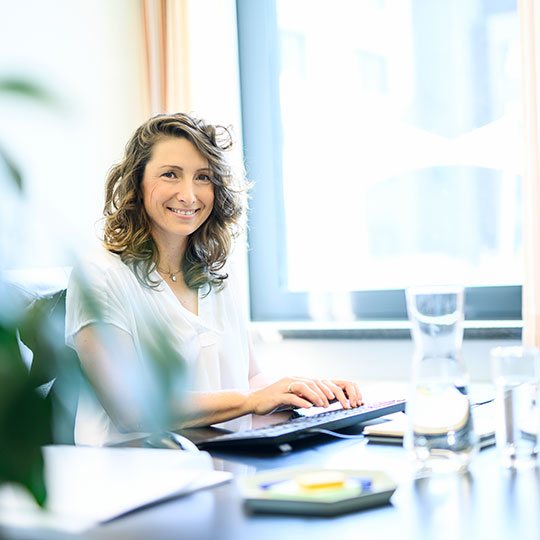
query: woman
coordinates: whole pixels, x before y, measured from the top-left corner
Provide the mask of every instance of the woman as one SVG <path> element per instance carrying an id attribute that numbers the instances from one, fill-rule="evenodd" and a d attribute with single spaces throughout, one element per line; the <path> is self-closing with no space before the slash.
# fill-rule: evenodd
<path id="1" fill-rule="evenodd" d="M 156 360 L 148 351 L 161 350 L 162 355 L 180 366 L 187 364 L 187 392 L 170 391 L 166 404 L 170 427 L 209 425 L 239 419 L 226 427 L 248 428 L 248 413 L 264 415 L 281 408 L 293 407 L 328 406 L 330 400 L 337 399 L 346 407 L 360 405 L 361 397 L 357 385 L 348 381 L 287 377 L 271 383 L 265 379 L 255 361 L 233 268 L 229 268 L 229 254 L 243 213 L 244 187 L 235 184 L 224 156 L 231 145 L 230 132 L 184 114 L 154 116 L 140 127 L 128 143 L 123 161 L 112 169 L 107 179 L 103 249 L 84 258 L 74 272 L 68 288 L 66 322 L 66 342 L 76 350 L 95 393 L 80 398 L 76 425 L 76 442 L 80 444 L 104 444 L 132 438 L 151 428 L 147 411 L 152 389 L 146 378 Z"/>

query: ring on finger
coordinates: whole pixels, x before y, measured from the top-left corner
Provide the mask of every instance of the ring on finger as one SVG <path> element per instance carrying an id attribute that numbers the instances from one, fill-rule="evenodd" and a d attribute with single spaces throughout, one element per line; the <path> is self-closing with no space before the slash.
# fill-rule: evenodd
<path id="1" fill-rule="evenodd" d="M 292 382 L 290 383 L 289 384 L 287 390 L 288 393 L 294 393 L 292 389 L 292 384 L 295 384 Z"/>

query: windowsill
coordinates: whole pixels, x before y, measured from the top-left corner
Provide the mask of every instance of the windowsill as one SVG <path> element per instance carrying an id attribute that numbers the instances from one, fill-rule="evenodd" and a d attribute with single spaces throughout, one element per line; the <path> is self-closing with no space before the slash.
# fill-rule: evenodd
<path id="1" fill-rule="evenodd" d="M 283 339 L 410 339 L 410 323 L 406 321 L 370 321 L 336 322 L 326 321 L 322 322 L 306 321 L 279 321 L 277 322 L 253 322 L 252 324 L 257 333 L 265 340 L 275 341 L 276 337 Z M 506 320 L 502 321 L 464 321 L 464 339 L 506 339 L 517 340 L 521 339 L 522 327 L 522 320 Z"/>
<path id="2" fill-rule="evenodd" d="M 289 322 L 258 322 L 253 324 L 254 347 L 256 356 L 264 372 L 277 378 L 294 374 L 311 377 L 337 377 L 366 382 L 408 381 L 411 375 L 411 361 L 414 351 L 408 321 L 392 322 L 357 322 L 346 324 L 330 323 Z M 503 345 L 518 345 L 521 341 L 522 321 L 467 321 L 462 353 L 470 374 L 471 382 L 491 382 L 490 352 L 493 347 Z"/>

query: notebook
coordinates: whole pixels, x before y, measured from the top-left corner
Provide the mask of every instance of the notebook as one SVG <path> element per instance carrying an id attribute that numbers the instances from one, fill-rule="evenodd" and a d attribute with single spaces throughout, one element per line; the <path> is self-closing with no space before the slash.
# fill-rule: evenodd
<path id="1" fill-rule="evenodd" d="M 369 425 L 364 428 L 363 432 L 370 442 L 375 442 L 402 445 L 404 434 L 408 426 L 408 420 L 405 412 L 398 412 L 380 419 L 375 423 Z M 478 437 L 481 449 L 482 448 L 495 444 L 494 421 L 494 405 L 492 401 L 472 407 L 473 419 L 476 433 Z"/>

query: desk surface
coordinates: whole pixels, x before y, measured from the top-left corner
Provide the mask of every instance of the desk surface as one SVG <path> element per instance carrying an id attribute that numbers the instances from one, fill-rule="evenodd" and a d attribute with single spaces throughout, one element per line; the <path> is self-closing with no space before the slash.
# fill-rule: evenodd
<path id="1" fill-rule="evenodd" d="M 413 480 L 405 451 L 400 447 L 372 444 L 363 439 L 336 440 L 318 439 L 316 444 L 300 447 L 290 453 L 253 456 L 236 454 L 213 453 L 215 468 L 233 472 L 237 477 L 272 468 L 303 465 L 384 470 L 399 484 L 390 505 L 330 518 L 250 514 L 245 510 L 235 481 L 154 506 L 101 526 L 87 533 L 83 538 L 96 539 L 166 539 L 257 540 L 295 538 L 312 539 L 344 538 L 389 539 L 497 539 L 540 539 L 540 470 L 521 471 L 513 474 L 500 468 L 494 448 L 485 449 L 477 455 L 466 475 Z"/>

